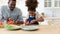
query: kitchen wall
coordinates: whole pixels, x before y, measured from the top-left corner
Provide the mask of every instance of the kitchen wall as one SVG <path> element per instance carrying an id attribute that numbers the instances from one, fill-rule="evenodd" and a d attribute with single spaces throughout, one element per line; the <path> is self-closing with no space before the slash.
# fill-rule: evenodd
<path id="1" fill-rule="evenodd" d="M 60 8 L 47 8 L 43 10 L 45 11 L 44 12 L 46 16 L 46 17 L 53 18 L 59 18 L 58 20 L 50 20 L 50 23 L 59 24 L 60 24 L 60 13 Z"/>
<path id="2" fill-rule="evenodd" d="M 59 14 L 60 16 L 60 8 L 47 8 L 49 9 L 44 9 L 44 13 L 46 14 L 46 17 L 55 17 L 60 18 Z"/>

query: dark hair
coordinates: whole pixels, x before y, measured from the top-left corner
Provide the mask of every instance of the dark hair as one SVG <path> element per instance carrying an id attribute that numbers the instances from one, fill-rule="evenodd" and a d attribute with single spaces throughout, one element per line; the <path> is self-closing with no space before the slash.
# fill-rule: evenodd
<path id="1" fill-rule="evenodd" d="M 28 8 L 28 12 L 29 10 L 36 11 L 36 6 L 37 8 L 38 4 L 37 0 L 26 0 L 26 5 Z"/>
<path id="2" fill-rule="evenodd" d="M 36 8 L 28 7 L 28 11 L 36 11 Z"/>
<path id="3" fill-rule="evenodd" d="M 15 0 L 9 0 L 9 2 L 12 1 L 17 1 Z"/>

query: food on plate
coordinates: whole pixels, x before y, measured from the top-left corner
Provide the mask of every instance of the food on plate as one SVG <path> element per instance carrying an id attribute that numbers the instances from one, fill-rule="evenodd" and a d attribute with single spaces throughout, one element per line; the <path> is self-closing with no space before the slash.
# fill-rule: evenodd
<path id="1" fill-rule="evenodd" d="M 11 30 L 18 29 L 20 28 L 16 25 L 13 25 L 12 24 L 4 26 L 7 28 L 5 29 Z"/>
<path id="2" fill-rule="evenodd" d="M 20 25 L 20 20 L 15 21 L 11 18 L 8 19 L 8 24 L 11 24 Z"/>
<path id="3" fill-rule="evenodd" d="M 4 25 L 1 21 L 0 23 L 0 28 L 3 28 L 4 26 Z"/>
<path id="4" fill-rule="evenodd" d="M 8 21 L 8 24 L 14 24 L 14 21 Z"/>

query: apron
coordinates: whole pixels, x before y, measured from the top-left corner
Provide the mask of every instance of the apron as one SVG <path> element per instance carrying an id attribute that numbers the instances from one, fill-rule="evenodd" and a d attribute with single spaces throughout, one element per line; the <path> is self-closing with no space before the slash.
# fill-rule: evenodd
<path id="1" fill-rule="evenodd" d="M 34 15 L 34 17 L 31 17 L 29 16 L 28 20 L 30 24 L 31 21 L 36 19 Z M 38 22 L 33 22 L 35 23 L 31 23 L 37 25 L 38 25 Z"/>

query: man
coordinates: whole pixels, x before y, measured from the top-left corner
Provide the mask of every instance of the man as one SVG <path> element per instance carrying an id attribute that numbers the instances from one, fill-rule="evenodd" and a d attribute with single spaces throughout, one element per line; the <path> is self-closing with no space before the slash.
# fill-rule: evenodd
<path id="1" fill-rule="evenodd" d="M 22 23 L 23 23 L 22 13 L 20 9 L 14 6 L 16 6 L 16 0 L 9 0 L 8 2 L 8 6 L 2 6 L 1 9 L 0 20 L 8 20 L 10 18 L 17 22 L 21 21 L 19 22 Z"/>

